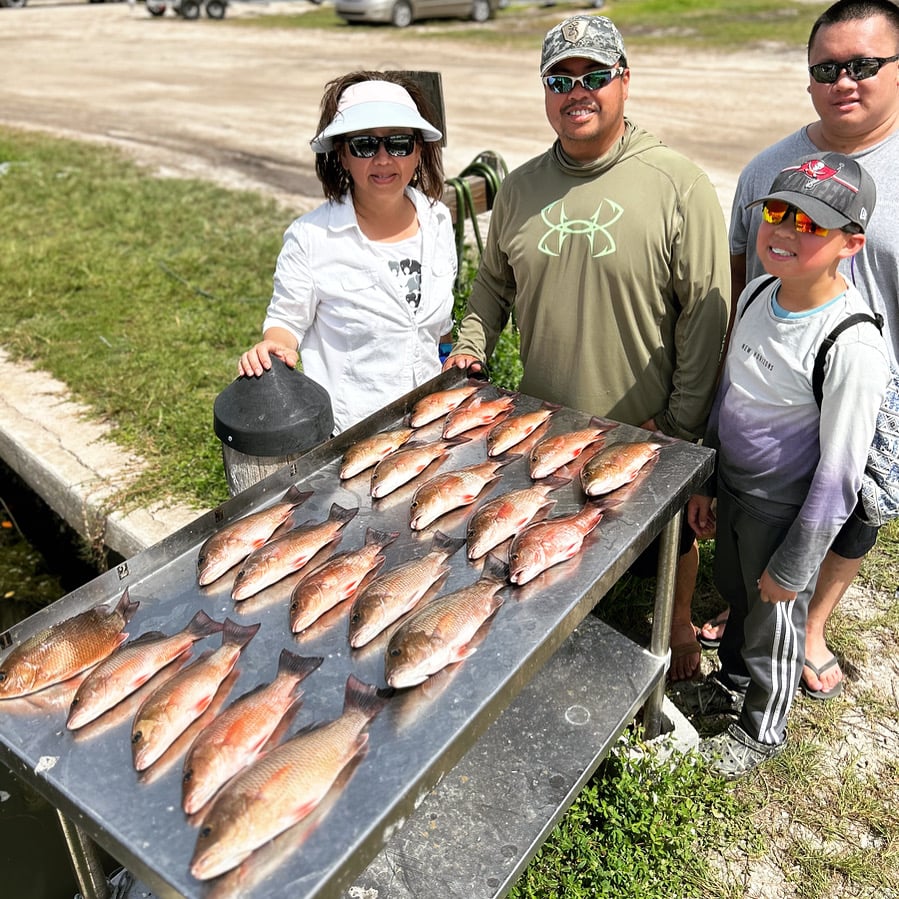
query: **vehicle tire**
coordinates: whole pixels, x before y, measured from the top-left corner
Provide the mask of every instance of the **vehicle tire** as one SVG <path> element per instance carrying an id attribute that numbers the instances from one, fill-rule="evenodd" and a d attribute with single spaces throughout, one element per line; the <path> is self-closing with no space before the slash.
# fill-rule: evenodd
<path id="1" fill-rule="evenodd" d="M 205 7 L 205 11 L 207 16 L 212 19 L 223 19 L 225 16 L 227 3 L 223 0 L 207 0 Z"/>
<path id="2" fill-rule="evenodd" d="M 471 12 L 471 18 L 474 22 L 481 23 L 488 21 L 493 15 L 493 11 L 490 4 L 490 0 L 473 0 Z"/>
<path id="3" fill-rule="evenodd" d="M 407 27 L 413 22 L 413 13 L 410 3 L 405 0 L 398 0 L 391 12 L 391 24 L 399 28 Z"/>
<path id="4" fill-rule="evenodd" d="M 146 10 L 153 16 L 158 17 L 164 15 L 166 11 L 166 4 L 165 0 L 146 0 Z"/>
<path id="5" fill-rule="evenodd" d="M 178 9 L 179 14 L 185 19 L 190 20 L 196 20 L 200 14 L 200 4 L 195 0 L 182 0 Z"/>

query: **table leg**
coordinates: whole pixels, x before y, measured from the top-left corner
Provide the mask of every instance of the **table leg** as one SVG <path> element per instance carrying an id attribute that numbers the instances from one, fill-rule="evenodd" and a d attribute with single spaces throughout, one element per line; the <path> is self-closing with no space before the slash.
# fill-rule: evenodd
<path id="1" fill-rule="evenodd" d="M 85 899 L 107 899 L 109 892 L 106 877 L 98 853 L 96 845 L 89 836 L 65 817 L 58 809 L 57 813 L 68 849 L 81 896 Z"/>
<path id="2" fill-rule="evenodd" d="M 683 511 L 679 510 L 662 531 L 659 554 L 652 630 L 649 649 L 654 656 L 664 657 L 669 655 L 670 637 L 680 529 Z M 663 676 L 650 695 L 644 708 L 644 731 L 647 739 L 653 739 L 662 732 L 662 706 L 664 698 L 666 678 Z"/>

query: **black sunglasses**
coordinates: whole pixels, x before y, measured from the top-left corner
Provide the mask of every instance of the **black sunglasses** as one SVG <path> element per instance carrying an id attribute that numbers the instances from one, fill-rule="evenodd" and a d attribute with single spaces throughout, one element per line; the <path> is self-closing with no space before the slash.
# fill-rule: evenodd
<path id="1" fill-rule="evenodd" d="M 844 69 L 853 81 L 865 80 L 875 76 L 884 65 L 899 60 L 899 54 L 884 58 L 874 57 L 866 57 L 856 58 L 840 62 L 824 62 L 809 66 L 809 71 L 813 79 L 819 83 L 834 84 L 839 78 Z"/>
<path id="2" fill-rule="evenodd" d="M 360 135 L 346 139 L 346 143 L 352 156 L 359 158 L 372 158 L 376 156 L 382 144 L 388 154 L 394 157 L 407 157 L 413 153 L 417 140 L 415 134 L 396 134 L 383 137 L 371 135 Z"/>

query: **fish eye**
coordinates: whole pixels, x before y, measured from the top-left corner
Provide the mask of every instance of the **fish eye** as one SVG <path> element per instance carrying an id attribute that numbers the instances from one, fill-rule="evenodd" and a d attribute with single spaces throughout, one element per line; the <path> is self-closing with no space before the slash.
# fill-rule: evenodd
<path id="1" fill-rule="evenodd" d="M 72 699 L 71 706 L 73 708 L 79 704 L 80 703 L 80 699 L 76 696 Z"/>
<path id="2" fill-rule="evenodd" d="M 298 603 L 297 601 L 293 601 L 290 605 L 290 609 L 291 611 L 295 611 L 298 607 Z"/>
<path id="3" fill-rule="evenodd" d="M 139 743 L 142 738 L 142 731 L 137 731 L 132 737 L 131 743 L 133 744 Z"/>
<path id="4" fill-rule="evenodd" d="M 360 620 L 360 616 L 359 612 L 354 612 L 350 617 L 350 622 L 352 623 L 356 623 Z"/>
<path id="5" fill-rule="evenodd" d="M 185 771 L 183 775 L 183 782 L 186 783 L 190 782 L 192 779 L 192 769 L 188 769 L 190 770 Z"/>
<path id="6" fill-rule="evenodd" d="M 0 671 L 0 682 L 3 682 L 7 677 L 7 673 L 4 671 Z"/>
<path id="7" fill-rule="evenodd" d="M 199 835 L 204 838 L 208 838 L 212 833 L 212 826 L 207 826 L 202 828 Z"/>
<path id="8" fill-rule="evenodd" d="M 389 650 L 389 655 L 394 658 L 398 657 L 402 655 L 402 651 L 399 647 Z"/>

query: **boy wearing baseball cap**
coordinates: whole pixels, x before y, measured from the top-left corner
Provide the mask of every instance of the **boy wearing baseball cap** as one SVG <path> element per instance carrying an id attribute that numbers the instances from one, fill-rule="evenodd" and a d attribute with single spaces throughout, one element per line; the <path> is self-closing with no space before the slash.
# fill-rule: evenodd
<path id="1" fill-rule="evenodd" d="M 878 329 L 866 321 L 847 328 L 826 352 L 819 401 L 813 388 L 816 357 L 827 336 L 852 313 L 870 313 L 857 290 L 837 270 L 840 261 L 860 251 L 875 203 L 875 184 L 856 160 L 830 151 L 805 158 L 779 172 L 767 194 L 749 205 L 762 205 L 763 218 L 755 248 L 768 274 L 749 283 L 740 298 L 721 380 L 710 417 L 706 443 L 718 449 L 715 476 L 707 487 L 717 498 L 717 511 L 711 512 L 712 496 L 692 496 L 687 519 L 699 537 L 716 536 L 714 580 L 732 612 L 718 651 L 721 669 L 681 692 L 685 707 L 698 714 L 734 714 L 739 718 L 722 733 L 700 742 L 700 752 L 716 772 L 728 778 L 737 778 L 783 750 L 786 740 L 786 720 L 803 668 L 807 610 L 817 570 L 836 533 L 854 509 L 877 416 L 890 375 L 887 349 Z"/>

